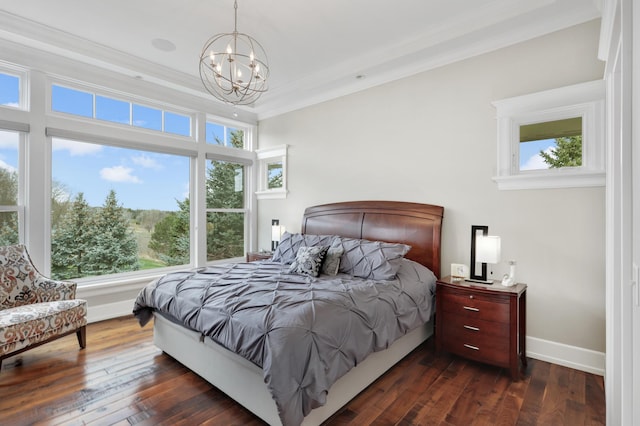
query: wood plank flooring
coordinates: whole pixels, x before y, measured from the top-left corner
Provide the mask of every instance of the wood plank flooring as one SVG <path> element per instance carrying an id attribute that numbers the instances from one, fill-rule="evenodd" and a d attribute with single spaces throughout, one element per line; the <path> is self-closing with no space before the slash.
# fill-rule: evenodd
<path id="1" fill-rule="evenodd" d="M 151 324 L 141 329 L 131 316 L 90 324 L 87 331 L 87 349 L 79 350 L 75 334 L 5 360 L 0 371 L 0 425 L 265 425 L 262 421 L 154 346 Z M 446 354 L 437 355 L 431 338 L 414 351 L 327 421 L 328 425 L 605 425 L 604 385 L 602 377 L 531 359 L 522 380 L 512 383 L 506 370 L 472 362 Z"/>

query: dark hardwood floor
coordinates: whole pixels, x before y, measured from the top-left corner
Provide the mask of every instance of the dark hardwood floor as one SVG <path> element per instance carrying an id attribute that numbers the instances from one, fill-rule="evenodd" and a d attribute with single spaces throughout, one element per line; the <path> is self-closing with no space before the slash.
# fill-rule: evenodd
<path id="1" fill-rule="evenodd" d="M 87 331 L 87 349 L 79 350 L 75 334 L 5 360 L 0 371 L 0 425 L 263 425 L 263 422 L 154 346 L 151 324 L 142 329 L 131 316 L 90 324 Z M 605 425 L 603 377 L 531 359 L 521 381 L 512 382 L 506 370 L 471 362 L 448 354 L 436 355 L 431 338 L 390 370 L 328 421 L 329 425 Z"/>

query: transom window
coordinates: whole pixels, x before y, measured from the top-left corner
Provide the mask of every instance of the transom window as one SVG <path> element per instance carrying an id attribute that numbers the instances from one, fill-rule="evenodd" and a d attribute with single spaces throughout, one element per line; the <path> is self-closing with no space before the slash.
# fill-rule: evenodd
<path id="1" fill-rule="evenodd" d="M 243 137 L 239 140 L 236 135 L 242 130 L 235 128 L 226 126 L 218 123 L 207 121 L 206 124 L 206 143 L 235 148 L 246 148 Z"/>
<path id="2" fill-rule="evenodd" d="M 0 72 L 0 105 L 5 106 L 19 108 L 21 107 L 21 80 L 20 76 Z"/>
<path id="3" fill-rule="evenodd" d="M 59 85 L 52 84 L 51 107 L 52 111 L 65 113 L 88 118 L 93 118 L 110 122 L 189 137 L 192 135 L 192 118 L 188 115 L 182 114 L 148 106 Z"/>

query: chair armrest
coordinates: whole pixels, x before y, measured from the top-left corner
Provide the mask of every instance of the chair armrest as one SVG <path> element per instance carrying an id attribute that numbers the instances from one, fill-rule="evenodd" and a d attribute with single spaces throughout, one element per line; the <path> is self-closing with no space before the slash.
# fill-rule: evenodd
<path id="1" fill-rule="evenodd" d="M 54 280 L 38 273 L 36 276 L 32 286 L 37 295 L 38 302 L 47 302 L 61 300 L 70 300 L 76 298 L 77 283 L 69 281 L 64 281 Z"/>

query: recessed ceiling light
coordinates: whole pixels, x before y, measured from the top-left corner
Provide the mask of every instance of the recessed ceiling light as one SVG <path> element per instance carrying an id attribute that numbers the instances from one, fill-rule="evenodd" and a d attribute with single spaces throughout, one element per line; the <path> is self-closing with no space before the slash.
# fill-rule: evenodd
<path id="1" fill-rule="evenodd" d="M 159 50 L 166 52 L 170 52 L 176 50 L 176 45 L 172 42 L 168 40 L 159 38 L 156 38 L 151 41 L 152 45 Z"/>

